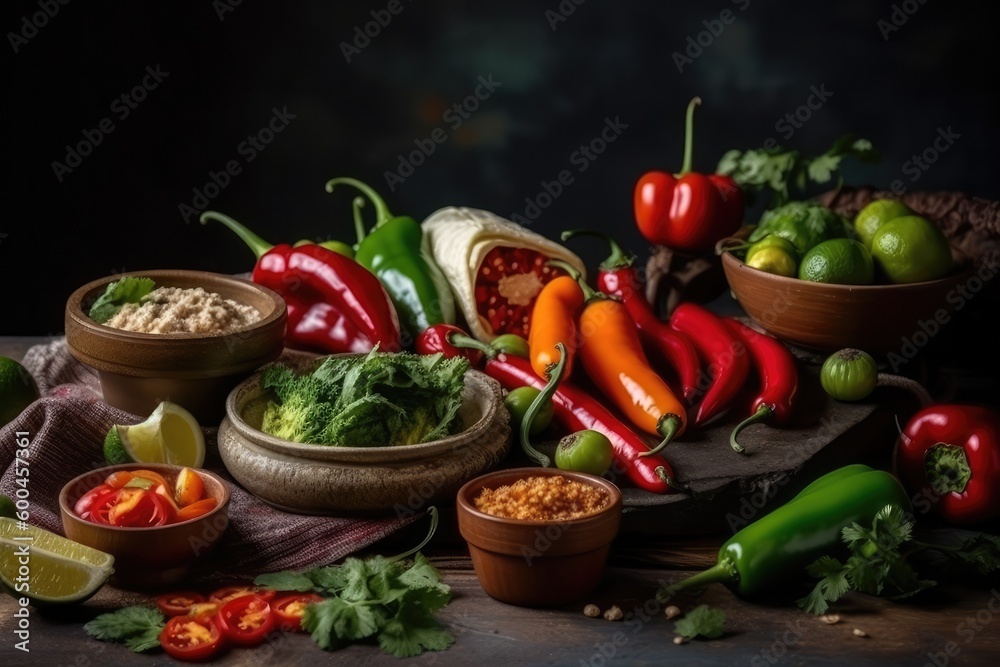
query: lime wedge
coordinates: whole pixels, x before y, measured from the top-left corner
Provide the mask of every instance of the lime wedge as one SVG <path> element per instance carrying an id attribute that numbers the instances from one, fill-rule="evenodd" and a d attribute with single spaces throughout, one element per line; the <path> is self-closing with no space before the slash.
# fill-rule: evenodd
<path id="1" fill-rule="evenodd" d="M 27 525 L 10 518 L 2 517 L 0 521 L 0 582 L 4 589 L 16 596 L 25 596 L 36 602 L 59 603 L 79 602 L 92 596 L 108 579 L 113 571 L 114 558 L 110 555 L 78 543 L 56 534 L 34 526 Z"/>
<path id="2" fill-rule="evenodd" d="M 202 467 L 205 457 L 205 442 L 201 428 L 195 418 L 185 409 L 174 403 L 162 402 L 145 422 L 131 426 L 113 426 L 104 443 L 105 458 L 111 463 L 127 462 L 148 463 L 164 463 L 197 468 Z"/>

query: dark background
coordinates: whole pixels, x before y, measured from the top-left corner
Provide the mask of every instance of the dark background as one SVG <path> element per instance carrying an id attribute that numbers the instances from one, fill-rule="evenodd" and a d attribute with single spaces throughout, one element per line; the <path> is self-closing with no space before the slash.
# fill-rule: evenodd
<path id="1" fill-rule="evenodd" d="M 613 230 L 643 257 L 646 251 L 632 220 L 631 190 L 640 173 L 650 168 L 680 168 L 684 108 L 694 94 L 705 100 L 696 117 L 695 167 L 710 171 L 726 149 L 758 147 L 771 137 L 811 155 L 823 150 L 848 131 L 871 139 L 883 157 L 878 165 L 847 164 L 846 181 L 883 187 L 900 178 L 912 189 L 957 189 L 997 199 L 996 21 L 973 2 L 896 2 L 896 19 L 908 18 L 884 40 L 878 22 L 892 20 L 892 2 L 795 3 L 791 2 L 635 3 L 588 0 L 552 29 L 546 10 L 558 11 L 558 1 L 501 3 L 400 1 L 403 8 L 348 64 L 340 46 L 388 3 L 242 3 L 226 12 L 224 3 L 48 3 L 59 11 L 34 33 L 23 20 L 41 11 L 38 1 L 4 3 L 8 172 L 0 252 L 8 302 L 0 319 L 1 334 L 52 334 L 62 332 L 65 297 L 80 284 L 122 270 L 185 267 L 232 273 L 250 270 L 254 258 L 238 239 L 222 227 L 186 223 L 178 209 L 233 159 L 243 168 L 209 203 L 275 242 L 352 236 L 349 193 L 325 194 L 322 184 L 335 175 L 353 175 L 384 192 L 393 210 L 421 218 L 443 205 L 469 205 L 511 216 L 567 168 L 575 180 L 539 217 L 534 228 L 552 236 L 562 228 L 584 226 Z M 391 193 L 383 174 L 440 126 L 448 138 Z M 607 118 L 617 118 L 628 127 L 582 174 L 570 162 L 572 152 L 599 134 Z M 115 127 L 78 166 L 58 180 L 52 166 L 107 117 Z M 457 129 L 442 113 L 475 92 L 478 77 L 491 75 L 502 85 Z M 910 157 L 931 146 L 941 127 L 961 136 L 916 182 L 903 169 Z M 684 50 L 726 8 L 737 17 L 680 73 L 671 55 Z M 285 108 L 296 117 L 249 164 L 238 146 Z M 787 141 L 775 124 L 807 101 L 812 85 L 833 94 Z M 156 66 L 170 74 L 123 120 L 114 100 L 134 87 Z M 580 252 L 592 265 L 603 255 L 595 244 Z M 33 35 L 14 52 L 11 34 Z"/>

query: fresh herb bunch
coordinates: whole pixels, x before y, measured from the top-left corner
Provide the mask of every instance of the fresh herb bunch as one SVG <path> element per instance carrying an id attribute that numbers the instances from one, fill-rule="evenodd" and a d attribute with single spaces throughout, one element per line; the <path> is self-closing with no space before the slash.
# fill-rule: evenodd
<path id="1" fill-rule="evenodd" d="M 958 544 L 933 544 L 914 539 L 913 534 L 914 521 L 899 507 L 891 504 L 877 513 L 870 529 L 855 523 L 843 529 L 842 536 L 852 555 L 844 562 L 830 556 L 823 556 L 807 567 L 808 575 L 819 579 L 811 593 L 797 602 L 808 613 L 821 614 L 826 612 L 831 602 L 835 602 L 852 590 L 872 595 L 884 595 L 892 599 L 908 598 L 936 585 L 935 581 L 921 578 L 908 559 L 921 552 L 932 552 L 938 563 L 957 563 L 982 575 L 992 574 L 1000 570 L 1000 538 L 983 533 L 971 534 Z"/>
<path id="2" fill-rule="evenodd" d="M 109 284 L 103 294 L 94 302 L 87 315 L 97 323 L 103 324 L 113 318 L 122 308 L 126 303 L 139 303 L 157 286 L 151 278 L 126 276 Z"/>
<path id="3" fill-rule="evenodd" d="M 98 616 L 83 626 L 84 630 L 91 636 L 99 640 L 123 643 L 134 652 L 143 652 L 160 647 L 159 636 L 166 623 L 165 615 L 157 609 L 139 606 L 131 606 Z"/>
<path id="4" fill-rule="evenodd" d="M 689 639 L 693 639 L 699 636 L 711 639 L 721 637 L 723 633 L 726 616 L 724 612 L 703 604 L 693 609 L 675 623 L 675 632 Z"/>
<path id="5" fill-rule="evenodd" d="M 717 173 L 731 176 L 749 198 L 755 193 L 768 190 L 773 194 L 768 208 L 775 208 L 789 201 L 791 197 L 789 190 L 790 185 L 796 189 L 798 198 L 805 198 L 809 182 L 820 184 L 828 183 L 836 174 L 839 188 L 843 181 L 839 173 L 841 160 L 852 155 L 864 162 L 872 162 L 879 159 L 870 141 L 847 135 L 838 140 L 827 152 L 814 157 L 805 157 L 795 150 L 783 151 L 779 145 L 771 149 L 731 150 L 725 153 L 720 160 L 716 169 Z"/>

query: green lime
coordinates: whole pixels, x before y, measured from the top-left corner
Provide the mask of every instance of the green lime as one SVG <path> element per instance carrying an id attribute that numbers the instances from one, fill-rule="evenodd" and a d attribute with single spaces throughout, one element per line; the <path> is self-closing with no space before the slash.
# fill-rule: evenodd
<path id="1" fill-rule="evenodd" d="M 130 458 L 123 445 L 118 429 L 119 427 L 115 425 L 110 428 L 105 438 L 103 448 L 105 460 L 109 465 L 116 465 L 124 463 L 134 462 Z"/>
<path id="2" fill-rule="evenodd" d="M 852 239 L 838 238 L 822 242 L 806 253 L 799 267 L 798 277 L 803 280 L 825 283 L 862 285 L 871 283 L 874 278 L 874 267 L 872 257 L 863 244 Z"/>
<path id="3" fill-rule="evenodd" d="M 796 250 L 794 245 L 785 238 L 775 235 L 770 235 L 751 245 L 747 250 L 745 258 L 745 263 L 753 268 L 781 276 L 792 277 L 796 276 Z"/>
<path id="4" fill-rule="evenodd" d="M 0 428 L 20 415 L 25 408 L 40 397 L 38 387 L 30 373 L 16 360 L 6 357 L 0 357 Z"/>
<path id="5" fill-rule="evenodd" d="M 0 517 L 16 518 L 16 508 L 12 499 L 5 495 L 0 495 Z"/>
<path id="6" fill-rule="evenodd" d="M 888 199 L 879 199 L 868 204 L 855 217 L 854 226 L 860 241 L 871 251 L 872 239 L 880 227 L 890 220 L 901 217 L 914 215 L 911 209 L 898 200 Z"/>
<path id="7" fill-rule="evenodd" d="M 949 273 L 954 265 L 949 241 L 935 224 L 921 216 L 904 216 L 886 222 L 876 233 L 872 242 L 872 257 L 889 280 L 894 283 L 911 283 L 937 279 Z"/>
<path id="8" fill-rule="evenodd" d="M 161 403 L 145 422 L 131 426 L 113 425 L 105 438 L 103 449 L 105 460 L 110 464 L 130 462 L 147 463 L 166 463 L 191 467 L 202 467 L 205 456 L 205 442 L 201 428 L 193 416 L 181 406 L 166 401 Z"/>

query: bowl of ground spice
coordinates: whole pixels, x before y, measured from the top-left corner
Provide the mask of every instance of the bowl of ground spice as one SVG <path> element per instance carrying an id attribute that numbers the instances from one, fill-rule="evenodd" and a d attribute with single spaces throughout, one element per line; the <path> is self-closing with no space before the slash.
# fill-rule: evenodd
<path id="1" fill-rule="evenodd" d="M 558 606 L 577 601 L 594 589 L 601 580 L 612 542 L 618 532 L 622 510 L 622 496 L 616 485 L 598 476 L 545 468 L 518 468 L 493 472 L 471 480 L 460 489 L 457 495 L 458 524 L 461 535 L 467 542 L 475 571 L 485 592 L 497 600 L 518 606 L 539 607 Z"/>
<path id="2" fill-rule="evenodd" d="M 122 274 L 97 280 L 80 287 L 68 299 L 65 312 L 66 343 L 72 356 L 97 371 L 106 403 L 138 415 L 149 415 L 161 401 L 168 400 L 187 408 L 202 424 L 217 422 L 224 415 L 226 397 L 233 387 L 260 367 L 278 357 L 282 351 L 287 305 L 277 293 L 242 278 L 200 271 L 174 270 L 154 270 Z"/>

